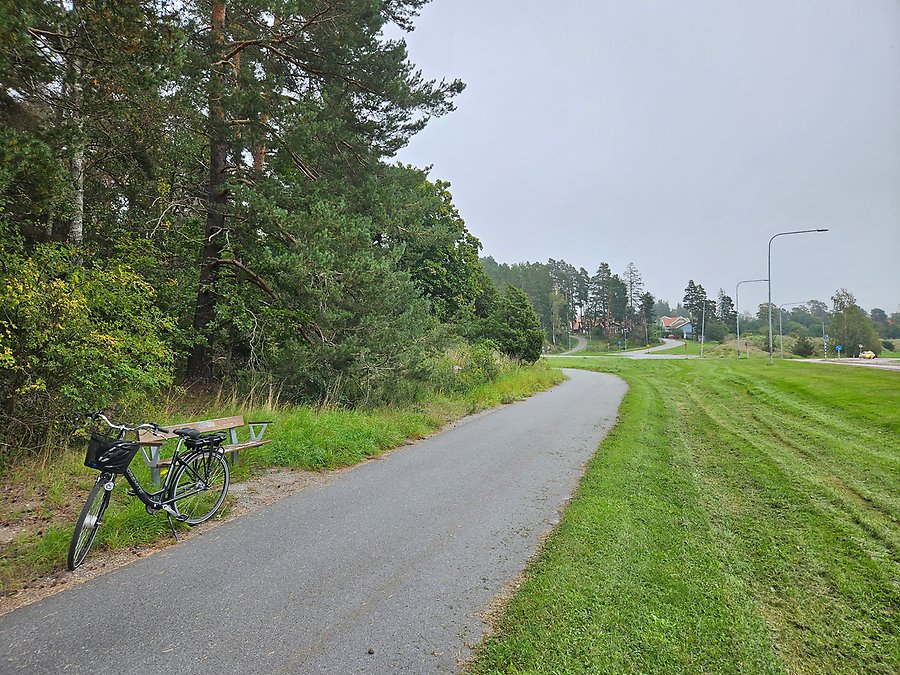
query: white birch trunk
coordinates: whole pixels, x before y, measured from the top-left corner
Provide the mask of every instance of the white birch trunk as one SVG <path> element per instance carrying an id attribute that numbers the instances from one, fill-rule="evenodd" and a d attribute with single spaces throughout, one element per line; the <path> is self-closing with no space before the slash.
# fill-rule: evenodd
<path id="1" fill-rule="evenodd" d="M 74 61 L 74 79 L 72 89 L 72 114 L 75 125 L 75 138 L 71 166 L 71 177 L 73 189 L 73 212 L 68 239 L 71 244 L 79 248 L 83 245 L 84 203 L 84 158 L 85 150 L 83 136 L 83 128 L 82 111 L 83 93 L 81 81 L 82 69 L 80 60 L 76 57 Z"/>

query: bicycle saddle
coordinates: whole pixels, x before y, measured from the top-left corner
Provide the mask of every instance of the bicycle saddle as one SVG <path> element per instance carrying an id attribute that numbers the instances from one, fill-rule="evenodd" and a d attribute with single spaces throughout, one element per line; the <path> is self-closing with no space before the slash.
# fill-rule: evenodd
<path id="1" fill-rule="evenodd" d="M 173 429 L 173 433 L 184 438 L 189 439 L 196 439 L 200 437 L 200 433 L 198 430 L 189 428 Z"/>

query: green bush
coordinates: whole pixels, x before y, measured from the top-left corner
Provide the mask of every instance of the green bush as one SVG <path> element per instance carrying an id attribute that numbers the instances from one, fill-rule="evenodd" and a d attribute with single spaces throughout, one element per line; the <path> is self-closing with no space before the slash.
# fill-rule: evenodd
<path id="1" fill-rule="evenodd" d="M 82 266 L 71 248 L 46 244 L 27 258 L 5 257 L 0 280 L 0 445 L 16 447 L 41 445 L 48 431 L 61 420 L 71 419 L 73 411 L 135 404 L 172 382 L 173 353 L 165 338 L 174 325 L 153 306 L 153 288 L 126 266 L 118 264 Z"/>
<path id="2" fill-rule="evenodd" d="M 812 355 L 815 349 L 813 343 L 806 336 L 801 334 L 796 340 L 792 350 L 795 355 L 802 357 L 808 357 Z"/>
<path id="3" fill-rule="evenodd" d="M 893 342 L 888 340 L 882 340 L 881 344 L 884 349 L 891 352 L 895 351 Z"/>
<path id="4" fill-rule="evenodd" d="M 537 316 L 526 294 L 521 290 L 513 286 L 508 286 L 497 307 L 490 317 L 490 337 L 494 340 L 501 350 L 512 358 L 532 363 L 540 357 L 544 339 L 544 334 Z"/>
<path id="5" fill-rule="evenodd" d="M 710 320 L 706 322 L 705 329 L 705 339 L 708 341 L 720 341 L 725 338 L 727 330 L 726 324 L 717 320 Z"/>
<path id="6" fill-rule="evenodd" d="M 458 375 L 459 391 L 467 391 L 477 386 L 491 382 L 497 379 L 501 372 L 498 346 L 493 341 L 487 340 L 471 346 L 468 350 L 468 358 L 459 370 Z"/>

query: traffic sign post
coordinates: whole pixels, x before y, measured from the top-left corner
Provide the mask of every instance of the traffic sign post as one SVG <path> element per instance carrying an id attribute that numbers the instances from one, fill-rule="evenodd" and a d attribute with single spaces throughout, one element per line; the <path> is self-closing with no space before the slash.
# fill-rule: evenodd
<path id="1" fill-rule="evenodd" d="M 836 345 L 835 348 L 838 355 L 838 358 L 840 358 L 842 349 L 843 349 L 842 345 Z"/>

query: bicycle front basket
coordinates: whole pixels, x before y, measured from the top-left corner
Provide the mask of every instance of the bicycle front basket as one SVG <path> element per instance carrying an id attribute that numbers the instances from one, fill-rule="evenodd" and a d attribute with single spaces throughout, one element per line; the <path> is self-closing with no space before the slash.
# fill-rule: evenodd
<path id="1" fill-rule="evenodd" d="M 92 432 L 85 459 L 85 466 L 105 472 L 124 473 L 139 449 L 139 445 L 133 442 L 115 439 Z"/>

